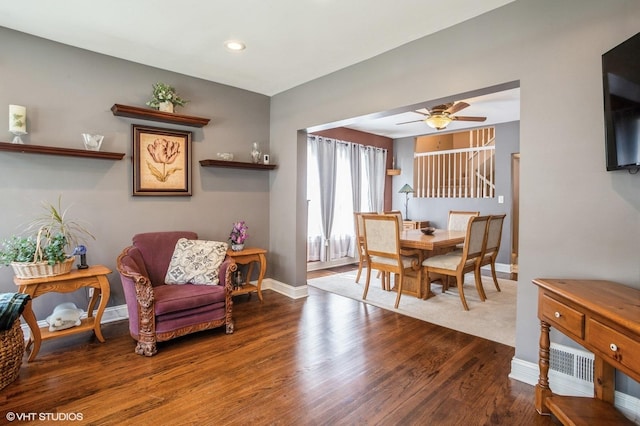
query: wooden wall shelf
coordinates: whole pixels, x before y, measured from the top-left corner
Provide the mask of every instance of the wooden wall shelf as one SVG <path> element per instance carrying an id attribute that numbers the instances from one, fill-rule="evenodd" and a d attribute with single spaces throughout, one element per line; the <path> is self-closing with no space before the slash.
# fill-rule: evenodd
<path id="1" fill-rule="evenodd" d="M 55 147 L 27 144 L 16 144 L 4 142 L 0 142 L 0 151 L 17 152 L 22 153 L 41 154 L 63 156 L 79 157 L 103 159 L 114 160 L 120 160 L 126 155 L 123 153 L 119 153 L 99 151 L 92 151 L 81 149 L 76 149 Z"/>
<path id="2" fill-rule="evenodd" d="M 278 167 L 274 164 L 260 164 L 245 162 L 228 161 L 220 160 L 206 159 L 204 160 L 200 160 L 200 165 L 203 167 L 213 167 L 234 168 L 245 169 L 268 170 L 272 170 Z"/>
<path id="3" fill-rule="evenodd" d="M 118 104 L 114 104 L 111 108 L 113 115 L 122 117 L 135 118 L 152 121 L 176 124 L 194 127 L 202 127 L 208 124 L 210 119 L 206 118 L 170 113 L 160 111 L 146 108 L 143 108 Z"/>
<path id="4" fill-rule="evenodd" d="M 400 169 L 387 169 L 386 173 L 391 176 L 400 175 L 401 171 Z"/>

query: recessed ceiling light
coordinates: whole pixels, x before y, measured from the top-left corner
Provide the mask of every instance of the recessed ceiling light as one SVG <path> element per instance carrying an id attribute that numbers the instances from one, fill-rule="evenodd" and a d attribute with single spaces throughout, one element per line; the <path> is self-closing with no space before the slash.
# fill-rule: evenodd
<path id="1" fill-rule="evenodd" d="M 245 49 L 246 48 L 245 44 L 240 41 L 234 40 L 229 40 L 224 43 L 226 48 L 229 50 L 234 51 L 241 51 Z"/>

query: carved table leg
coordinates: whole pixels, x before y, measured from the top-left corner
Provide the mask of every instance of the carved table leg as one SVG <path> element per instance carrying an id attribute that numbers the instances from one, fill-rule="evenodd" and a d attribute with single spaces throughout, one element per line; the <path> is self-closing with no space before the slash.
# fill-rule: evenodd
<path id="1" fill-rule="evenodd" d="M 94 321 L 94 332 L 98 340 L 103 343 L 106 342 L 104 338 L 101 331 L 101 322 L 103 314 L 107 306 L 110 295 L 110 288 L 109 283 L 105 275 L 101 275 L 96 277 L 99 283 L 100 287 L 99 291 L 100 293 L 100 302 Z M 90 306 L 96 305 L 93 297 Z M 98 291 L 94 290 L 94 295 L 95 297 Z"/>
<path id="2" fill-rule="evenodd" d="M 36 356 L 39 351 L 41 344 L 41 337 L 40 330 L 37 323 L 37 320 L 32 309 L 32 300 L 29 300 L 25 306 L 22 315 L 29 327 L 31 335 L 29 341 L 27 348 L 29 348 L 33 342 L 33 347 L 30 353 L 28 360 L 29 362 L 34 360 Z"/>
<path id="3" fill-rule="evenodd" d="M 538 383 L 535 387 L 535 408 L 539 414 L 550 415 L 550 412 L 545 403 L 545 398 L 552 396 L 552 392 L 550 388 L 548 379 L 550 348 L 550 341 L 549 337 L 550 325 L 542 320 L 541 322 L 541 331 L 539 345 L 539 367 L 540 373 Z"/>

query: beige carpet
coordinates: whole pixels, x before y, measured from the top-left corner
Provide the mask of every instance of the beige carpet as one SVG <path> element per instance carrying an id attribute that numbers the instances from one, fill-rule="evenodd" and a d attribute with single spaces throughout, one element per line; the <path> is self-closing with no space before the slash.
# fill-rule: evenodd
<path id="1" fill-rule="evenodd" d="M 473 274 L 467 274 L 465 282 L 465 294 L 470 311 L 464 311 L 456 288 L 451 288 L 443 294 L 439 285 L 432 283 L 432 291 L 437 295 L 427 300 L 420 300 L 413 296 L 403 294 L 398 309 L 394 309 L 396 295 L 395 291 L 388 292 L 381 289 L 380 281 L 372 274 L 371 282 L 366 303 L 445 327 L 515 347 L 516 299 L 516 281 L 498 279 L 502 292 L 497 292 L 491 277 L 482 277 L 487 300 L 481 303 L 473 282 Z M 308 285 L 323 290 L 361 301 L 366 279 L 366 270 L 364 270 L 359 284 L 355 283 L 356 271 L 322 277 L 308 280 Z"/>

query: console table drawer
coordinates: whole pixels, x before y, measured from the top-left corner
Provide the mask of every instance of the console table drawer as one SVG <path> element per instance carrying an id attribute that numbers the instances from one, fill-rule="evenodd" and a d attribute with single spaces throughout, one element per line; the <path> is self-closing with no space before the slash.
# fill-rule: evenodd
<path id="1" fill-rule="evenodd" d="M 542 320 L 543 319 L 550 324 L 573 335 L 581 339 L 584 339 L 584 314 L 550 297 L 546 294 L 543 294 L 540 306 L 539 307 Z"/>
<path id="2" fill-rule="evenodd" d="M 595 349 L 599 350 L 605 358 L 613 360 L 622 366 L 630 369 L 634 371 L 640 370 L 640 358 L 636 355 L 640 353 L 640 341 L 632 339 L 624 334 L 605 325 L 594 319 L 589 319 L 587 326 L 587 339 Z"/>

